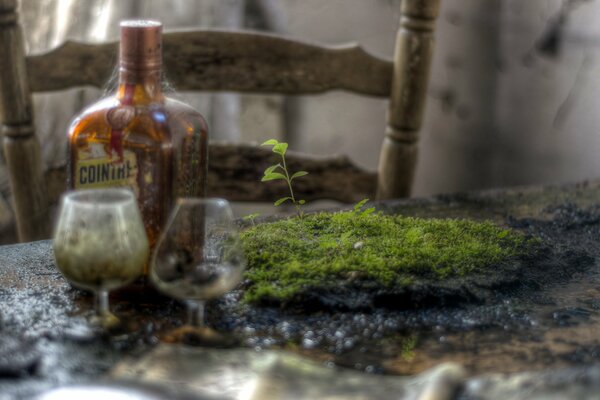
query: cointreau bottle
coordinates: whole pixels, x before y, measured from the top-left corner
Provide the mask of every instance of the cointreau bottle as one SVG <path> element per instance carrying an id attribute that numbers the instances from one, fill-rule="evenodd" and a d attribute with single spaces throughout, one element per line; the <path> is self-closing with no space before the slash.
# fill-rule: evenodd
<path id="1" fill-rule="evenodd" d="M 69 144 L 68 185 L 70 189 L 81 189 L 126 186 L 132 189 L 137 198 L 151 246 L 155 244 L 165 223 L 175 197 L 200 197 L 205 195 L 207 159 L 207 128 L 204 118 L 189 106 L 164 96 L 161 89 L 162 83 L 162 25 L 155 21 L 123 21 L 121 25 L 121 36 L 119 66 L 119 84 L 115 94 L 99 101 L 85 110 L 74 119 L 68 133 Z"/>

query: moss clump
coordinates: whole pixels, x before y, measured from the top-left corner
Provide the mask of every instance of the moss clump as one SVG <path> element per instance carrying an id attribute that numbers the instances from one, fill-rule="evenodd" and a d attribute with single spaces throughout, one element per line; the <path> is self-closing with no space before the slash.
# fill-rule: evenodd
<path id="1" fill-rule="evenodd" d="M 341 281 L 357 280 L 376 282 L 386 287 L 410 285 L 416 279 L 443 280 L 480 272 L 522 252 L 527 241 L 521 233 L 501 228 L 489 222 L 477 222 L 466 220 L 413 218 L 365 212 L 356 209 L 352 211 L 333 213 L 322 213 L 257 225 L 242 232 L 242 238 L 249 265 L 245 274 L 250 283 L 245 295 L 245 301 L 258 302 L 265 299 L 283 301 L 310 287 L 337 287 Z"/>

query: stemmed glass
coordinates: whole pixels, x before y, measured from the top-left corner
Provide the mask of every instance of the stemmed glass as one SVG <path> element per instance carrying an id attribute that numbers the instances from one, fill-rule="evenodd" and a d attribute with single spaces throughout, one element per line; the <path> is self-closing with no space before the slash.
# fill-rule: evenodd
<path id="1" fill-rule="evenodd" d="M 132 282 L 141 275 L 149 256 L 149 245 L 142 219 L 133 194 L 130 190 L 122 188 L 84 190 L 71 192 L 63 197 L 55 230 L 53 244 L 55 259 L 59 270 L 73 286 L 92 291 L 95 295 L 95 314 L 91 319 L 92 323 L 106 327 L 111 327 L 118 324 L 118 319 L 109 311 L 108 292 Z"/>
<path id="2" fill-rule="evenodd" d="M 221 296 L 232 289 L 240 282 L 246 263 L 237 229 L 229 203 L 222 199 L 183 198 L 179 199 L 157 244 L 151 261 L 150 274 L 151 281 L 162 292 L 172 297 L 185 301 L 188 307 L 188 323 L 200 336 L 211 330 L 204 326 L 204 309 L 205 301 Z"/>

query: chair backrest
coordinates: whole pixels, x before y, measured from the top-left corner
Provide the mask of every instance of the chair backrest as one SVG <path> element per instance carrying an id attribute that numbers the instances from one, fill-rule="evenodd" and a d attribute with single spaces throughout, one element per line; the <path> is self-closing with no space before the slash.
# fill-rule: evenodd
<path id="1" fill-rule="evenodd" d="M 416 162 L 418 132 L 422 121 L 429 70 L 433 49 L 433 34 L 440 0 L 403 0 L 394 61 L 382 60 L 363 51 L 359 46 L 323 47 L 262 33 L 208 30 L 166 33 L 164 37 L 164 63 L 170 81 L 180 90 L 221 90 L 263 93 L 298 94 L 319 93 L 334 89 L 341 89 L 365 95 L 390 98 L 386 134 L 382 146 L 377 174 L 361 170 L 344 158 L 317 159 L 297 154 L 290 154 L 291 163 L 311 173 L 299 189 L 306 199 L 329 198 L 350 202 L 376 194 L 379 199 L 409 196 Z M 111 74 L 113 66 L 106 60 L 114 60 L 117 53 L 117 43 L 93 45 L 69 42 L 45 54 L 26 56 L 17 14 L 17 0 L 0 0 L 0 79 L 0 122 L 4 136 L 5 159 L 9 173 L 19 237 L 22 242 L 49 236 L 49 205 L 64 188 L 64 169 L 43 171 L 39 146 L 33 127 L 31 92 L 54 91 L 82 85 L 102 86 Z M 255 185 L 270 154 L 267 150 L 250 146 L 232 146 L 211 144 L 209 167 L 209 193 L 235 200 L 268 201 L 275 197 L 271 185 Z M 262 165 L 256 161 L 266 159 Z"/>

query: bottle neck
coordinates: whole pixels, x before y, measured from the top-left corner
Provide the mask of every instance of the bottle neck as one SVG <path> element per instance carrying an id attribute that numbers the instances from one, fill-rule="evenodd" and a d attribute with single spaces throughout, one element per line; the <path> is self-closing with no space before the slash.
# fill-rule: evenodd
<path id="1" fill-rule="evenodd" d="M 119 71 L 119 83 L 117 93 L 117 98 L 121 103 L 131 105 L 141 105 L 162 102 L 164 98 L 161 87 L 161 69 L 145 70 L 132 70 L 121 67 Z"/>

